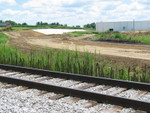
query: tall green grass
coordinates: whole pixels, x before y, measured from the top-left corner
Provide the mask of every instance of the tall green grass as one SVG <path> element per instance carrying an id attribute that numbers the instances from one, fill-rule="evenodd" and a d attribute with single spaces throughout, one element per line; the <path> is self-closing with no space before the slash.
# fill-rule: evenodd
<path id="1" fill-rule="evenodd" d="M 73 73 L 80 74 L 84 74 L 93 76 L 104 77 L 119 79 L 135 81 L 142 82 L 150 82 L 150 70 L 147 70 L 146 66 L 144 70 L 143 70 L 139 68 L 138 67 L 132 70 L 130 68 L 126 68 L 122 66 L 114 65 L 99 58 L 100 55 L 94 54 L 88 53 L 90 52 L 79 53 L 77 50 L 73 52 L 74 51 L 66 50 L 60 50 L 56 51 L 53 49 L 47 49 L 49 48 L 38 50 L 38 51 L 33 49 L 27 54 L 24 53 L 15 48 L 7 46 L 5 44 L 9 38 L 4 34 L 0 31 L 0 63 L 2 64 L 6 64 L 22 66 L 37 68 L 50 70 L 57 71 Z"/>
<path id="2" fill-rule="evenodd" d="M 102 38 L 107 38 L 122 39 L 128 40 L 131 41 L 129 40 L 139 42 L 141 43 L 150 44 L 150 35 L 145 35 L 139 36 L 135 35 L 137 36 L 130 36 L 122 34 L 118 32 L 119 33 L 113 32 L 103 32 L 101 33 L 97 34 L 99 35 L 95 35 L 93 40 L 98 40 Z"/>
<path id="3" fill-rule="evenodd" d="M 137 36 L 138 35 L 134 36 L 131 36 L 127 35 L 117 32 L 104 32 L 90 31 L 76 31 L 68 33 L 71 35 L 69 36 L 76 37 L 84 36 L 86 34 L 91 34 L 95 35 L 93 39 L 94 40 L 98 40 L 102 38 L 108 38 L 117 39 L 120 40 L 118 39 L 122 40 L 122 39 L 131 41 L 143 43 L 148 44 L 150 44 L 150 35 L 145 35 L 139 36 L 141 35 Z"/>
<path id="4" fill-rule="evenodd" d="M 96 31 L 92 31 L 88 30 L 90 31 L 79 31 L 69 32 L 70 36 L 75 37 L 80 37 L 85 35 L 86 34 L 97 34 L 101 33 Z"/>
<path id="5" fill-rule="evenodd" d="M 3 32 L 0 32 L 0 46 L 5 44 L 9 39 L 8 35 L 7 37 Z"/>
<path id="6" fill-rule="evenodd" d="M 115 65 L 113 65 L 109 63 L 102 60 L 97 60 L 99 59 L 98 55 L 90 54 L 92 53 L 85 52 L 82 54 L 78 52 L 77 51 L 73 52 L 69 50 L 60 50 L 56 51 L 52 49 L 39 50 L 39 51 L 32 50 L 29 54 L 25 54 L 18 50 L 14 48 L 6 46 L 1 46 L 0 49 L 0 63 L 3 64 L 8 64 L 22 66 L 38 68 L 43 69 L 51 70 L 56 71 L 67 72 L 72 73 L 89 75 L 93 76 L 104 77 L 119 79 L 135 81 L 144 82 L 150 82 L 150 70 L 141 70 L 140 68 L 136 68 L 133 70 L 128 69 L 122 66 L 122 67 Z"/>
<path id="7" fill-rule="evenodd" d="M 141 42 L 141 43 L 150 44 L 150 35 L 145 35 L 143 36 L 128 36 L 128 39 L 131 40 L 135 40 Z"/>

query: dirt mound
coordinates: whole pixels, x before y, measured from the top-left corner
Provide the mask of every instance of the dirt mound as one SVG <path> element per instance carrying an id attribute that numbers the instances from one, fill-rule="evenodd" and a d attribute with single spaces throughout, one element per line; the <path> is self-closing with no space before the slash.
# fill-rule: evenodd
<path id="1" fill-rule="evenodd" d="M 47 37 L 54 38 L 66 38 L 70 36 L 67 34 L 49 34 L 51 35 L 47 35 Z"/>
<path id="2" fill-rule="evenodd" d="M 33 36 L 38 37 L 44 36 L 46 35 L 35 31 L 27 30 L 18 30 L 20 31 L 15 31 L 15 32 L 20 34 L 21 35 L 29 37 L 30 36 L 35 37 Z"/>

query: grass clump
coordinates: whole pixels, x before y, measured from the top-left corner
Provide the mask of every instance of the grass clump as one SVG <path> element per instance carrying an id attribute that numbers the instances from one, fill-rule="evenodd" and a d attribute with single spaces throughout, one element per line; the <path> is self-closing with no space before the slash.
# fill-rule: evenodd
<path id="1" fill-rule="evenodd" d="M 77 33 L 71 33 L 70 36 L 73 37 L 80 37 L 85 35 L 78 33 Z"/>
<path id="2" fill-rule="evenodd" d="M 93 40 L 98 41 L 96 40 L 105 41 L 112 41 L 117 42 L 115 41 L 120 42 L 128 42 L 131 43 L 129 42 L 134 43 L 141 43 L 150 44 L 150 35 L 144 35 L 140 36 L 139 34 L 139 36 L 137 35 L 135 36 L 127 35 L 117 32 L 101 32 L 103 33 L 99 33 L 99 34 L 94 36 Z"/>
<path id="3" fill-rule="evenodd" d="M 69 33 L 71 37 L 79 37 L 89 34 L 99 34 L 101 32 L 93 31 L 73 31 L 75 32 L 71 32 Z"/>
<path id="4" fill-rule="evenodd" d="M 143 36 L 128 36 L 128 39 L 131 40 L 135 40 L 141 42 L 141 43 L 150 44 L 150 35 L 145 35 Z"/>
<path id="5" fill-rule="evenodd" d="M 7 37 L 3 32 L 0 32 L 0 46 L 5 44 L 9 39 L 8 35 Z"/>
<path id="6" fill-rule="evenodd" d="M 120 33 L 112 32 L 101 32 L 103 33 L 99 33 L 97 36 L 96 34 L 94 40 L 97 40 L 101 38 L 113 38 L 120 39 L 124 39 L 125 36 L 126 38 L 126 36 Z"/>

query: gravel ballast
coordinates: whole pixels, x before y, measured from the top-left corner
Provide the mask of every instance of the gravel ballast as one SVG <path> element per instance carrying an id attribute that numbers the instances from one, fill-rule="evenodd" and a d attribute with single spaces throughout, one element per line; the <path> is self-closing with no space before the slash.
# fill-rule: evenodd
<path id="1" fill-rule="evenodd" d="M 85 108 L 84 105 L 84 104 L 89 101 L 87 100 L 82 99 L 77 102 L 75 102 L 71 104 L 67 103 L 66 100 L 72 97 L 66 97 L 56 100 L 52 100 L 48 98 L 57 94 L 49 92 L 45 94 L 39 96 L 39 93 L 42 91 L 35 89 L 29 89 L 22 91 L 17 91 L 18 88 L 22 86 L 19 86 L 14 88 L 4 89 L 5 88 L 0 89 L 0 113 L 106 113 L 101 111 L 106 110 L 115 105 L 100 103 L 93 107 L 89 108 Z M 124 108 L 123 111 L 128 111 L 123 113 L 127 113 L 131 112 L 134 113 L 135 111 L 136 110 Z"/>
<path id="2" fill-rule="evenodd" d="M 74 88 L 76 89 L 81 88 L 89 84 L 90 83 L 85 82 L 72 80 L 68 80 L 60 78 L 53 78 L 46 76 L 30 74 L 31 73 L 25 73 L 13 72 L 10 70 L 7 71 L 5 70 L 0 69 L 0 72 L 5 72 L 7 73 L 3 73 L 0 75 L 7 76 L 23 79 L 26 80 L 31 80 L 36 82 L 47 83 L 45 84 L 55 85 L 63 87 L 67 87 Z M 84 90 L 91 91 L 103 94 L 108 94 L 108 95 L 120 88 L 121 87 L 115 87 L 103 85 L 95 85 L 97 86 L 92 86 L 88 88 L 87 88 Z M 139 93 L 140 91 L 141 90 L 129 89 L 128 90 L 122 91 L 114 95 L 116 96 L 128 98 L 133 98 L 131 97 Z M 150 93 L 143 95 L 140 99 L 140 97 L 137 98 L 138 100 L 150 102 Z"/>
<path id="3" fill-rule="evenodd" d="M 6 83 L 4 84 L 0 82 L 0 113 L 11 113 L 27 113 L 25 112 L 34 113 L 49 113 L 49 111 L 53 113 L 65 113 L 63 112 L 72 113 L 103 113 L 111 111 L 115 108 L 116 108 L 115 105 L 111 105 L 103 103 L 100 103 L 90 108 L 86 108 L 85 109 L 84 104 L 88 103 L 88 100 L 86 100 L 82 99 L 76 102 L 70 104 L 66 102 L 66 99 L 71 98 L 73 97 L 60 97 L 60 99 L 56 100 L 51 100 L 53 99 L 49 97 L 57 98 L 57 94 L 49 92 L 37 90 L 38 89 L 27 89 L 27 87 L 17 86 L 12 85 Z M 47 84 L 55 85 L 63 87 L 68 87 L 76 89 L 83 89 L 87 91 L 90 91 L 98 93 L 111 95 L 111 93 L 116 95 L 114 96 L 116 96 L 128 98 L 136 97 L 136 95 L 140 94 L 140 90 L 130 89 L 125 90 L 118 93 L 117 94 L 113 93 L 119 89 L 119 92 L 121 87 L 115 87 L 104 85 L 96 85 L 96 84 L 79 81 L 72 80 L 59 78 L 54 78 L 46 76 L 30 74 L 31 73 L 22 73 L 9 71 L 1 70 L 0 69 L 1 75 L 6 76 L 28 80 L 39 82 Z M 150 102 L 150 95 L 149 91 L 148 94 L 146 91 L 146 95 L 144 92 L 144 95 L 137 97 L 138 100 Z M 116 112 L 125 113 L 136 113 L 136 111 L 130 108 L 122 108 L 120 111 L 120 109 Z M 17 110 L 15 109 L 21 109 L 21 111 Z"/>

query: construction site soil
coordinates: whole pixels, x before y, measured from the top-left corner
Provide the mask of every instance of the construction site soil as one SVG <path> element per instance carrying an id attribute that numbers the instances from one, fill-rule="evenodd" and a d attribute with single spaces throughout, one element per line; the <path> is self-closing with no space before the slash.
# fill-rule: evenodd
<path id="1" fill-rule="evenodd" d="M 36 32 L 31 30 L 20 30 L 16 31 L 6 32 L 4 33 L 9 36 L 11 39 L 7 44 L 7 45 L 14 46 L 25 52 L 27 52 L 33 48 L 43 48 L 45 47 L 57 49 L 65 49 L 76 50 L 76 49 L 81 52 L 88 51 L 92 53 L 95 53 L 96 50 L 96 52 L 101 54 L 101 58 L 102 58 L 108 61 L 118 64 L 123 64 L 128 67 L 128 66 L 133 67 L 133 68 L 138 66 L 141 67 L 145 67 L 146 64 L 148 69 L 150 69 L 150 45 L 131 44 L 113 43 L 103 42 L 97 41 L 92 41 L 88 40 L 89 38 L 93 36 L 93 34 L 89 34 L 81 37 L 71 37 L 67 34 L 57 35 L 45 35 L 41 33 Z"/>

